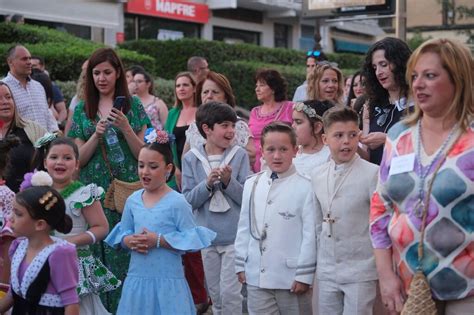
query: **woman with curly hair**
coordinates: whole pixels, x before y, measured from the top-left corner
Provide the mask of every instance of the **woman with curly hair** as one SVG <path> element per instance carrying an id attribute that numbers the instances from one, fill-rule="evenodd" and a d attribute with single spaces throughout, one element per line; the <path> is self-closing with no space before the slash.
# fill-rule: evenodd
<path id="1" fill-rule="evenodd" d="M 368 98 L 365 108 L 364 118 L 365 122 L 364 134 L 361 138 L 361 143 L 367 147 L 370 157 L 372 163 L 380 164 L 387 131 L 407 113 L 409 108 L 413 106 L 413 102 L 408 99 L 409 88 L 405 79 L 406 67 L 411 52 L 407 44 L 399 39 L 387 37 L 372 45 L 367 53 L 364 65 L 363 64 L 362 74 L 365 79 L 365 84 L 366 94 Z"/>
<path id="2" fill-rule="evenodd" d="M 335 64 L 327 61 L 323 61 L 318 63 L 312 72 L 308 77 L 307 96 L 308 100 L 330 101 L 336 104 L 343 104 L 344 82 L 342 73 Z"/>
<path id="3" fill-rule="evenodd" d="M 256 172 L 260 171 L 261 165 L 261 148 L 260 139 L 263 128 L 270 123 L 275 121 L 279 121 L 292 125 L 293 102 L 287 100 L 287 81 L 278 71 L 271 69 L 261 69 L 256 73 L 255 80 L 256 86 L 255 88 L 256 96 L 261 105 L 254 107 L 251 111 L 249 121 L 249 127 L 251 132 L 256 153 L 255 162 L 252 169 Z"/>

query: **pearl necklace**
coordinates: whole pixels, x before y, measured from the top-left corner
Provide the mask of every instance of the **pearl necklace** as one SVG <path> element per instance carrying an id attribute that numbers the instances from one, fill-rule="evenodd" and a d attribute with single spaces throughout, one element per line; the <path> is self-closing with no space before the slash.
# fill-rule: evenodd
<path id="1" fill-rule="evenodd" d="M 435 156 L 431 161 L 429 165 L 423 170 L 421 158 L 422 137 L 421 134 L 421 119 L 419 119 L 417 123 L 417 136 L 416 147 L 417 151 L 416 154 L 418 158 L 417 171 L 418 175 L 420 179 L 419 190 L 419 199 L 415 207 L 415 215 L 420 219 L 425 205 L 425 195 L 424 188 L 426 179 L 430 171 L 434 165 L 439 159 L 442 154 L 445 150 L 452 138 L 458 128 L 458 124 L 455 124 L 452 128 L 448 136 L 442 144 L 438 150 Z"/>

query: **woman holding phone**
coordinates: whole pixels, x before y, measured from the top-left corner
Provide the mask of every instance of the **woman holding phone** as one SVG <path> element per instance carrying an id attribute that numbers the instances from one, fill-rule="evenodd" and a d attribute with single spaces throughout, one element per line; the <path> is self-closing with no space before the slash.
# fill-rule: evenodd
<path id="1" fill-rule="evenodd" d="M 140 148 L 144 145 L 143 139 L 146 128 L 151 125 L 148 117 L 138 97 L 130 97 L 125 76 L 123 64 L 113 49 L 109 48 L 99 48 L 90 57 L 86 72 L 84 100 L 78 103 L 75 109 L 71 129 L 67 136 L 74 138 L 80 152 L 80 181 L 84 183 L 95 183 L 106 191 L 113 179 L 107 170 L 109 164 L 115 178 L 128 182 L 138 181 L 137 166 L 137 159 Z M 129 257 L 126 253 L 116 251 L 100 243 L 95 248 L 97 256 L 101 258 L 104 263 L 120 280 L 124 280 L 127 269 Z M 108 128 L 112 128 L 118 138 L 120 149 L 123 154 L 123 159 L 113 159 L 111 150 L 107 142 L 106 136 Z M 108 293 L 108 297 L 102 301 L 111 313 L 115 313 L 121 293 L 120 289 Z M 120 221 L 121 217 L 117 212 L 104 208 L 105 213 L 111 230 Z"/>

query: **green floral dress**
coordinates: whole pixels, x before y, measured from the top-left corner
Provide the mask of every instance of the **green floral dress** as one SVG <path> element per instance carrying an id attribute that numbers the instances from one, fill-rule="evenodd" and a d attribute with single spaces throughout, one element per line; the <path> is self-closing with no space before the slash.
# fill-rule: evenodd
<path id="1" fill-rule="evenodd" d="M 100 146 L 98 146 L 87 164 L 80 169 L 80 181 L 85 184 L 93 183 L 107 190 L 112 180 L 102 155 Z M 92 247 L 93 252 L 95 256 L 100 258 L 110 271 L 122 281 L 125 279 L 130 257 L 128 253 L 124 251 L 117 251 L 101 242 Z M 119 142 L 126 160 L 119 164 L 114 163 L 110 161 L 111 167 L 115 177 L 123 181 L 132 182 L 138 180 L 137 166 L 138 162 L 132 153 L 121 131 L 117 128 L 113 127 L 118 134 Z M 84 103 L 82 100 L 75 108 L 71 129 L 68 134 L 69 137 L 76 138 L 86 141 L 92 136 L 96 128 L 96 124 L 99 120 L 98 115 L 93 122 L 87 117 L 84 108 Z M 126 115 L 133 130 L 136 134 L 141 131 L 144 125 L 151 126 L 150 121 L 140 101 L 137 97 L 133 97 L 132 100 L 131 108 Z M 121 287 L 116 290 L 100 295 L 104 304 L 110 312 L 115 313 L 121 294 Z M 109 223 L 110 231 L 121 221 L 121 215 L 104 207 L 105 214 Z"/>

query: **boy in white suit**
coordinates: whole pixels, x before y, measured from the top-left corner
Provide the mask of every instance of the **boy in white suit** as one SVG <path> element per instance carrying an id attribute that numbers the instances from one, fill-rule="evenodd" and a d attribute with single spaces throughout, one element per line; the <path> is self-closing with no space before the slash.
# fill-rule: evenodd
<path id="1" fill-rule="evenodd" d="M 356 154 L 359 140 L 358 116 L 356 112 L 349 108 L 332 108 L 323 115 L 324 130 L 323 141 L 329 147 L 331 154 L 331 160 L 315 169 L 312 175 L 313 188 L 316 195 L 316 212 L 318 249 L 317 272 L 318 291 L 313 294 L 319 294 L 319 314 L 343 315 L 371 315 L 376 295 L 377 275 L 374 256 L 369 235 L 369 217 L 370 199 L 377 185 L 378 166 L 362 159 Z"/>
<path id="2" fill-rule="evenodd" d="M 263 157 L 269 169 L 249 177 L 245 183 L 242 202 L 242 207 L 235 244 L 236 272 L 240 282 L 247 284 L 249 314 L 311 314 L 311 299 L 309 288 L 313 281 L 316 264 L 315 205 L 311 184 L 309 179 L 297 173 L 292 161 L 297 151 L 295 133 L 289 126 L 275 121 L 263 129 L 261 140 Z"/>

